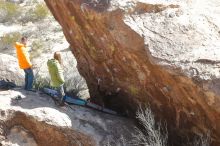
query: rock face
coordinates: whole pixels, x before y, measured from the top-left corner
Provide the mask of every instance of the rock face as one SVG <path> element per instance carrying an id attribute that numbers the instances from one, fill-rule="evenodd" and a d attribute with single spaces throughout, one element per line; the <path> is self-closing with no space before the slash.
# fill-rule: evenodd
<path id="1" fill-rule="evenodd" d="M 4 80 L 8 80 L 12 82 L 16 83 L 16 85 L 22 85 L 24 81 L 24 74 L 22 70 L 18 68 L 20 67 L 19 66 L 16 58 L 12 56 L 4 54 L 1 54 L 0 52 L 0 65 L 1 63 L 0 72 L 0 77 L 1 81 L 2 79 Z"/>
<path id="2" fill-rule="evenodd" d="M 216 19 L 220 16 L 219 7 L 219 2 L 212 0 L 207 2 L 206 0 L 198 1 L 189 1 L 183 2 L 176 0 L 167 1 L 163 0 L 152 1 L 144 0 L 125 0 L 121 1 L 113 0 L 107 1 L 103 0 L 99 1 L 87 0 L 64 0 L 61 2 L 58 0 L 45 0 L 49 8 L 57 20 L 63 28 L 64 33 L 71 46 L 73 53 L 77 60 L 79 72 L 86 80 L 91 95 L 95 101 L 101 103 L 104 101 L 106 105 L 122 111 L 135 111 L 138 103 L 150 104 L 157 116 L 166 120 L 170 131 L 170 137 L 176 139 L 180 138 L 193 133 L 195 134 L 204 133 L 211 131 L 212 141 L 212 145 L 216 146 L 220 145 L 220 112 L 219 82 L 219 55 L 218 55 L 220 44 L 220 22 Z M 108 102 L 104 99 L 109 96 L 113 96 Z M 100 80 L 100 89 L 99 91 L 97 85 Z M 179 145 L 179 143 L 175 143 L 172 145 Z"/>
<path id="3" fill-rule="evenodd" d="M 89 146 L 103 146 L 109 142 L 111 144 L 121 138 L 121 136 L 127 139 L 131 139 L 131 135 L 134 131 L 134 125 L 132 120 L 126 118 L 122 118 L 102 113 L 91 109 L 85 108 L 79 106 L 63 107 L 61 108 L 56 106 L 51 98 L 45 95 L 36 93 L 29 92 L 18 89 L 17 90 L 1 91 L 0 92 L 0 145 L 7 146 L 7 144 L 19 144 L 22 146 L 43 146 L 82 146 L 80 145 Z M 15 100 L 15 97 L 19 95 L 23 98 L 20 100 Z"/>

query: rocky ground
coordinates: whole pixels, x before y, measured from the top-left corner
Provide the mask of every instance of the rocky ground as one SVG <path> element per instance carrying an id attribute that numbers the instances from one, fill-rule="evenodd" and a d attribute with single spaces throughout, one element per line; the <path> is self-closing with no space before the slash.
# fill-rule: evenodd
<path id="1" fill-rule="evenodd" d="M 18 85 L 18 86 L 22 86 L 24 83 L 24 79 L 23 81 L 24 75 L 24 74 L 23 70 L 19 69 L 19 68 L 17 64 L 17 59 L 14 57 L 10 55 L 5 54 L 1 54 L 0 52 L 0 65 L 1 63 L 0 72 L 0 79 L 8 80 Z"/>
<path id="2" fill-rule="evenodd" d="M 101 145 L 99 146 L 107 145 L 107 143 L 115 145 L 122 138 L 129 140 L 131 137 L 131 135 L 134 131 L 134 125 L 131 119 L 124 118 L 110 115 L 106 114 L 90 109 L 72 105 L 71 108 L 67 107 L 59 107 L 55 105 L 53 100 L 48 96 L 43 94 L 24 91 L 20 89 L 14 89 L 16 90 L 0 91 L 0 135 L 0 143 L 4 146 L 51 146 L 66 146 L 70 145 L 77 146 L 84 145 L 88 146 Z M 23 98 L 20 100 L 16 100 L 17 95 L 19 95 Z"/>

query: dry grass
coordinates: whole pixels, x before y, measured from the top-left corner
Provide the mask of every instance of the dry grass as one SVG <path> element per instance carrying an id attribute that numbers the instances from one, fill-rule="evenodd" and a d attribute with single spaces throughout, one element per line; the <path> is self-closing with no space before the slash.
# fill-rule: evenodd
<path id="1" fill-rule="evenodd" d="M 210 134 L 210 132 L 206 132 L 208 133 L 194 138 L 193 143 L 190 145 L 195 146 L 210 146 L 211 139 Z"/>
<path id="2" fill-rule="evenodd" d="M 133 134 L 134 139 L 132 141 L 132 145 L 141 146 L 139 145 L 148 146 L 167 146 L 168 134 L 166 126 L 162 126 L 162 124 L 160 123 L 156 123 L 154 116 L 154 115 L 150 109 L 151 108 L 144 108 L 140 107 L 137 112 L 136 117 L 137 119 L 140 123 L 143 128 L 143 129 L 136 128 L 136 132 L 137 133 Z"/>
<path id="3" fill-rule="evenodd" d="M 10 33 L 4 34 L 0 39 L 0 45 L 1 53 L 12 53 L 14 50 L 14 46 L 15 42 L 20 40 L 21 36 L 22 35 L 18 32 L 12 32 Z"/>
<path id="4" fill-rule="evenodd" d="M 33 41 L 32 46 L 32 48 L 30 54 L 30 58 L 31 60 L 35 58 L 40 56 L 43 52 L 45 50 L 45 46 L 42 40 L 40 38 L 39 40 Z"/>
<path id="5" fill-rule="evenodd" d="M 50 13 L 48 8 L 47 8 L 46 4 L 42 3 L 38 3 L 34 8 L 29 10 L 30 11 L 27 11 L 22 21 L 24 22 L 28 22 L 30 21 L 35 22 L 40 21 L 48 17 Z"/>
<path id="6" fill-rule="evenodd" d="M 21 9 L 19 5 L 14 3 L 1 0 L 0 1 L 0 22 L 8 22 L 18 20 L 16 19 L 20 16 L 21 10 Z"/>

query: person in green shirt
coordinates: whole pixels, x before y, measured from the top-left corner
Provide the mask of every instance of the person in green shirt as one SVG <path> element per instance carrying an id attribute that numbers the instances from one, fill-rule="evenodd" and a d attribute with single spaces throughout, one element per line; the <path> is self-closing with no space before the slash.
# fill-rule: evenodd
<path id="1" fill-rule="evenodd" d="M 65 94 L 64 91 L 64 87 L 63 87 L 65 82 L 63 72 L 63 70 L 61 66 L 62 62 L 61 61 L 61 54 L 60 52 L 56 52 L 54 53 L 54 57 L 53 59 L 49 59 L 47 62 L 47 66 L 48 66 L 49 73 L 51 80 L 51 86 L 57 90 L 59 99 L 60 99 L 59 104 L 61 106 L 65 105 L 64 104 L 64 98 Z"/>

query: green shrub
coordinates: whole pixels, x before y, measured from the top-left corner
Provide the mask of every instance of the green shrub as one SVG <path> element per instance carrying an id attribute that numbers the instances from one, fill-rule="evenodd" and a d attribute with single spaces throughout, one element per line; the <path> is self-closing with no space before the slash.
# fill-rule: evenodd
<path id="1" fill-rule="evenodd" d="M 37 4 L 33 12 L 34 14 L 35 19 L 39 20 L 43 19 L 47 17 L 49 13 L 48 9 L 45 4 Z"/>
<path id="2" fill-rule="evenodd" d="M 46 87 L 50 87 L 50 79 L 48 78 L 43 78 L 38 75 L 35 75 L 35 79 L 33 84 L 33 88 L 37 90 L 41 90 Z"/>
<path id="3" fill-rule="evenodd" d="M 0 1 L 0 21 L 3 22 L 13 21 L 17 19 L 17 16 L 18 18 L 21 12 L 21 9 L 19 5 L 14 3 L 8 2 L 1 0 Z"/>
<path id="4" fill-rule="evenodd" d="M 26 12 L 25 17 L 24 19 L 23 17 L 23 21 L 39 21 L 46 18 L 49 14 L 49 11 L 46 5 L 44 4 L 37 4 L 34 9 L 32 9 Z"/>
<path id="5" fill-rule="evenodd" d="M 44 47 L 43 41 L 41 40 L 37 40 L 35 41 L 31 44 L 32 48 L 30 54 L 30 58 L 31 60 L 35 58 L 40 56 L 41 53 L 43 53 Z"/>
<path id="6" fill-rule="evenodd" d="M 10 32 L 12 33 L 8 33 L 4 35 L 0 38 L 0 44 L 1 48 L 5 49 L 9 49 L 13 48 L 15 42 L 20 40 L 22 35 L 18 32 Z"/>
<path id="7" fill-rule="evenodd" d="M 66 92 L 69 96 L 78 96 L 78 97 L 80 96 L 80 92 L 81 92 L 87 89 L 87 86 L 85 86 L 85 82 L 84 80 L 79 74 L 75 75 L 69 74 L 71 75 L 69 75 L 65 73 L 64 75 L 66 79 L 66 81 L 64 85 L 64 88 Z"/>

